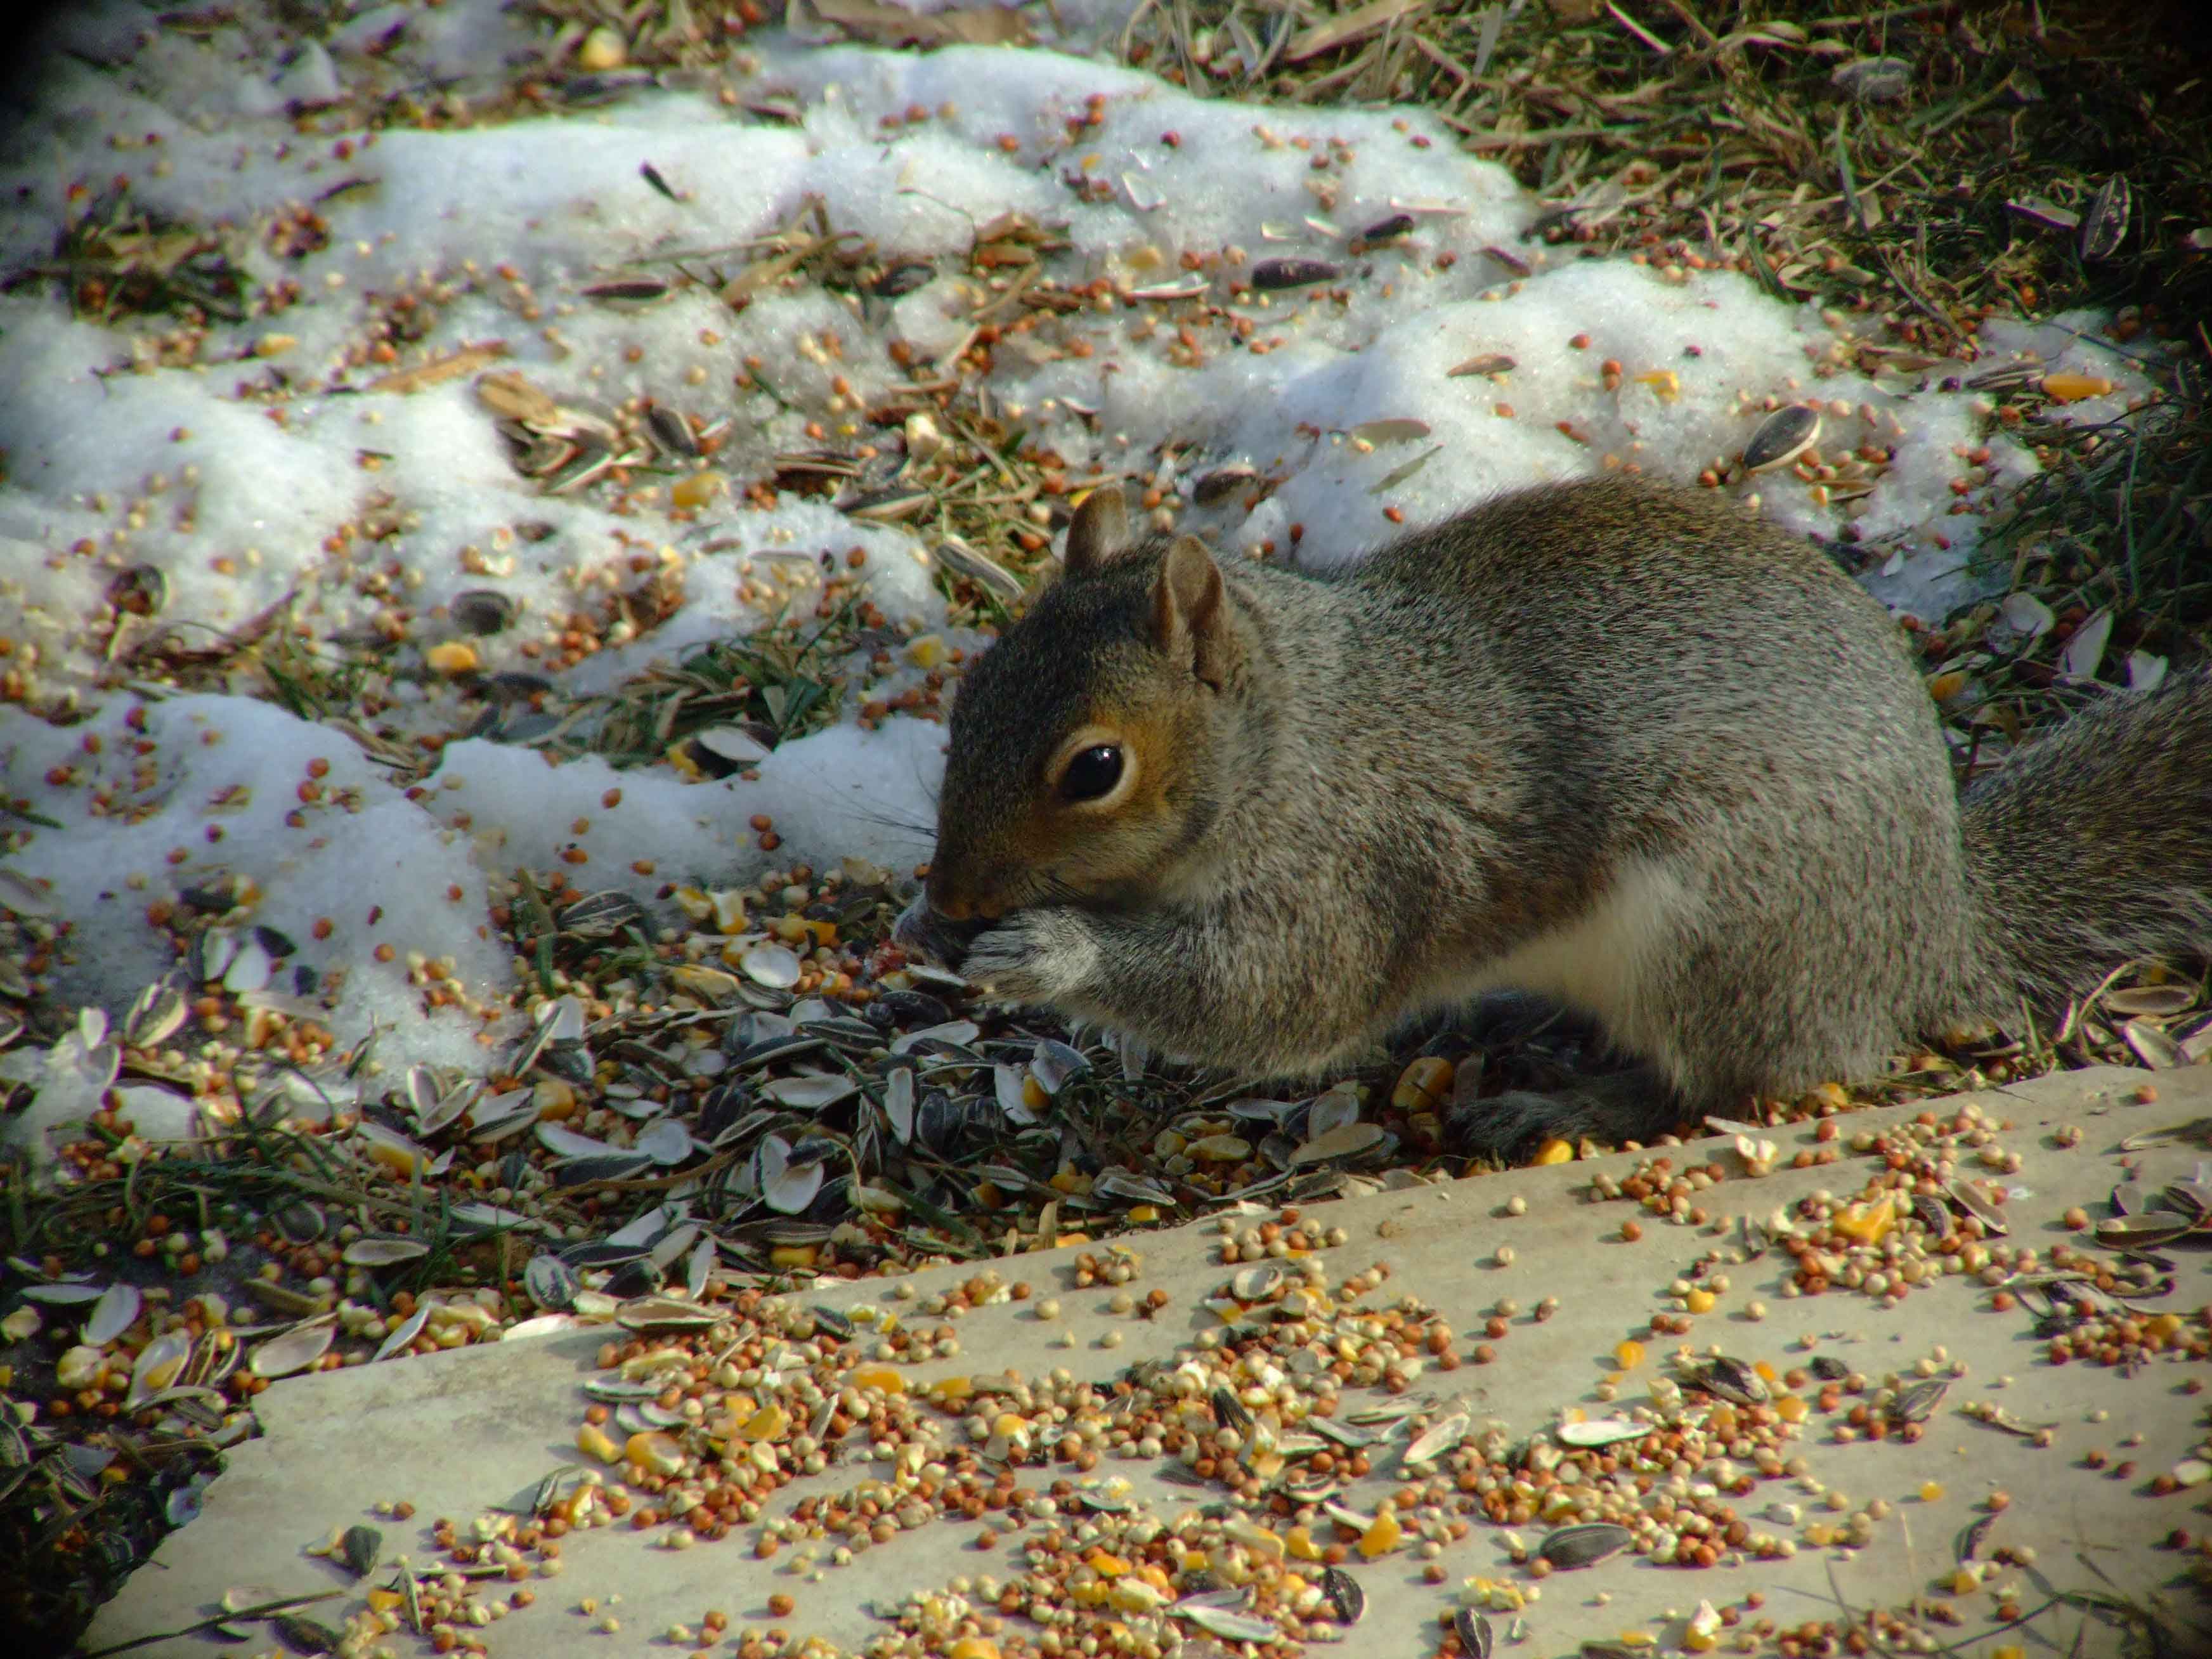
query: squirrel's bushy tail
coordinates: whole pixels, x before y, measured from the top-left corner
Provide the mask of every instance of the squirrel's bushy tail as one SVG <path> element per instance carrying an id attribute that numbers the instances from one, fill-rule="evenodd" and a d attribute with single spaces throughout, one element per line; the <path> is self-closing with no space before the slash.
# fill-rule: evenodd
<path id="1" fill-rule="evenodd" d="M 1966 848 L 1991 997 L 2002 1004 L 1978 1011 L 2002 1019 L 2025 1005 L 2052 1017 L 2130 957 L 2158 957 L 2177 962 L 2212 955 L 2212 672 L 2197 672 L 2142 694 L 2114 694 L 2061 726 L 1970 787 L 1961 800 Z"/>

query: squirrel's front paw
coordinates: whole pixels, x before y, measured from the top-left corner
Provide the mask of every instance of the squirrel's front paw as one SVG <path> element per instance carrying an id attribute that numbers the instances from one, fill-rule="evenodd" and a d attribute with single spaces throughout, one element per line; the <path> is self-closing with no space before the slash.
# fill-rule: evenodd
<path id="1" fill-rule="evenodd" d="M 1099 947 L 1085 919 L 1076 910 L 1047 907 L 1018 912 L 976 937 L 958 969 L 963 977 L 991 995 L 1012 1001 L 1054 1004 L 1085 990 L 1095 978 L 1100 957 Z"/>

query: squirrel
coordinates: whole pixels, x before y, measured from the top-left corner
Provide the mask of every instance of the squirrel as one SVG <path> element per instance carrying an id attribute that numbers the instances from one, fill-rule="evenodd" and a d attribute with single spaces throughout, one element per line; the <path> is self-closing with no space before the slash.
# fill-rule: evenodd
<path id="1" fill-rule="evenodd" d="M 1332 577 L 1218 557 L 1195 536 L 1133 533 L 1117 487 L 1094 489 L 1071 520 L 1060 575 L 969 670 L 955 699 L 927 884 L 893 934 L 992 995 L 1118 1029 L 1174 1059 L 1267 1079 L 1311 1078 L 1370 1054 L 1401 1023 L 1502 990 L 1533 994 L 1591 1018 L 1634 1066 L 1552 1096 L 1520 1092 L 1455 1103 L 1449 1133 L 1465 1150 L 1508 1156 L 1547 1137 L 1650 1140 L 1685 1121 L 1873 1074 L 1918 1036 L 2054 1017 L 2127 960 L 2212 954 L 2212 672 L 2105 697 L 1959 793 L 1933 699 L 1883 605 L 1814 544 L 1727 511 L 1698 491 L 1616 475 L 1512 492 L 1396 540 Z"/>

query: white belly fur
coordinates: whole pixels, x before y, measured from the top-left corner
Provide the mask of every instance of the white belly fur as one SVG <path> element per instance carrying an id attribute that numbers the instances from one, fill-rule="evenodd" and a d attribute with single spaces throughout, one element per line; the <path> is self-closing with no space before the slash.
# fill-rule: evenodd
<path id="1" fill-rule="evenodd" d="M 1577 919 L 1521 944 L 1507 955 L 1482 963 L 1460 984 L 1466 996 L 1509 989 L 1547 996 L 1596 1018 L 1618 1039 L 1633 1045 L 1648 1036 L 1642 1028 L 1649 977 L 1666 955 L 1674 953 L 1700 901 L 1676 869 L 1666 864 L 1644 862 L 1625 869 L 1598 902 Z"/>

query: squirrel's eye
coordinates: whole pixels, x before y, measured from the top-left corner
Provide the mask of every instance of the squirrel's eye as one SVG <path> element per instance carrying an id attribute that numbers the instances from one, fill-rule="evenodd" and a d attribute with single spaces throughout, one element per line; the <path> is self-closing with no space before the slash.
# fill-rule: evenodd
<path id="1" fill-rule="evenodd" d="M 1080 751 L 1071 760 L 1061 775 L 1060 792 L 1066 799 L 1075 801 L 1095 800 L 1110 793 L 1120 781 L 1124 769 L 1121 749 L 1112 745 L 1097 745 Z"/>

